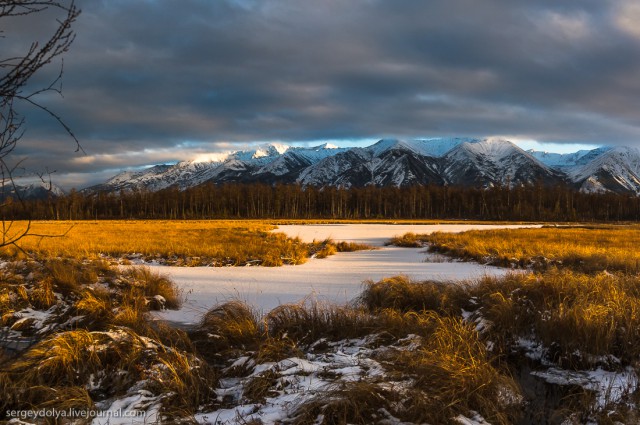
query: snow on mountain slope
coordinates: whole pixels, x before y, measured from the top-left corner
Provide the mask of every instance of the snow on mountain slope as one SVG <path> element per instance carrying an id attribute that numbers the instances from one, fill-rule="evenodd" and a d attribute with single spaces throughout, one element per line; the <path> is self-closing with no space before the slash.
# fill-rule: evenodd
<path id="1" fill-rule="evenodd" d="M 559 168 L 572 167 L 580 165 L 584 165 L 598 156 L 612 148 L 610 147 L 602 147 L 591 150 L 580 150 L 576 152 L 563 154 L 557 153 L 529 150 L 527 152 L 542 163 L 550 167 Z"/>
<path id="2" fill-rule="evenodd" d="M 454 148 L 463 143 L 473 143 L 480 142 L 480 139 L 470 138 L 431 138 L 429 139 L 414 140 L 412 143 L 416 150 L 423 155 L 434 157 L 441 157 Z"/>
<path id="3" fill-rule="evenodd" d="M 370 185 L 381 186 L 405 186 L 419 184 L 442 184 L 443 180 L 438 174 L 438 169 L 437 159 L 419 153 L 419 144 L 397 139 L 384 139 L 369 147 L 350 149 L 328 158 L 322 160 L 312 165 L 302 172 L 297 180 L 302 186 L 315 186 L 362 187 Z"/>
<path id="4" fill-rule="evenodd" d="M 19 178 L 14 181 L 14 184 L 8 184 L 0 189 L 0 200 L 4 200 L 9 197 L 15 198 L 19 195 L 20 199 L 27 200 L 46 199 L 52 197 L 64 196 L 64 191 L 59 187 L 52 183 L 39 181 L 34 183 L 27 183 L 22 179 Z"/>
<path id="5" fill-rule="evenodd" d="M 582 191 L 589 192 L 610 192 L 640 194 L 640 149 L 633 147 L 614 147 L 603 152 L 584 165 L 578 165 L 567 169 L 567 174 L 571 180 L 577 184 Z"/>
<path id="6" fill-rule="evenodd" d="M 548 185 L 571 185 L 584 192 L 600 192 L 607 191 L 640 194 L 640 150 L 633 148 L 601 148 L 569 154 L 557 154 L 533 151 L 526 152 L 509 141 L 497 138 L 482 139 L 462 138 L 433 138 L 415 140 L 383 139 L 366 148 L 339 148 L 327 144 L 310 147 L 292 147 L 274 144 L 260 146 L 254 149 L 226 153 L 201 155 L 190 161 L 184 161 L 174 165 L 161 165 L 135 172 L 129 171 L 121 173 L 101 185 L 86 189 L 84 193 L 140 189 L 155 191 L 170 187 L 176 187 L 181 190 L 207 182 L 218 184 L 238 182 L 243 183 L 288 184 L 295 183 L 305 186 L 329 186 L 346 187 L 423 185 L 427 184 L 490 187 L 497 185 L 519 186 L 540 183 Z"/>
<path id="7" fill-rule="evenodd" d="M 370 182 L 372 174 L 370 162 L 373 158 L 370 151 L 362 148 L 353 148 L 329 157 L 325 158 L 303 170 L 296 181 L 303 186 L 332 186 L 348 188 L 359 184 L 353 184 L 358 181 L 363 181 Z"/>
<path id="8" fill-rule="evenodd" d="M 498 139 L 486 139 L 476 143 L 464 142 L 447 153 L 443 158 L 442 174 L 446 182 L 453 185 L 476 186 L 490 187 L 496 185 L 528 185 L 541 181 L 547 184 L 560 184 L 563 180 L 563 176 L 558 172 L 548 167 L 514 144 L 506 140 Z"/>
<path id="9" fill-rule="evenodd" d="M 373 156 L 378 156 L 387 151 L 393 149 L 401 149 L 410 150 L 420 155 L 437 158 L 442 156 L 462 143 L 473 143 L 480 142 L 480 139 L 468 138 L 433 138 L 429 139 L 404 140 L 396 139 L 383 139 L 365 149 L 369 150 Z"/>
<path id="10" fill-rule="evenodd" d="M 268 163 L 259 169 L 257 173 L 270 173 L 276 176 L 282 176 L 295 171 L 299 171 L 304 168 L 316 163 L 323 159 L 345 151 L 348 149 L 338 147 L 330 144 L 323 144 L 318 146 L 308 148 L 298 147 L 291 147 L 285 152 L 273 161 Z"/>

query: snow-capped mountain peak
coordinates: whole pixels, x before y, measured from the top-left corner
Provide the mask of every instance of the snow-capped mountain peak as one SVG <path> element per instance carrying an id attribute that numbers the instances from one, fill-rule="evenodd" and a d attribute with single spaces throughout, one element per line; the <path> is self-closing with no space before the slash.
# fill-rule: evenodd
<path id="1" fill-rule="evenodd" d="M 493 160 L 500 160 L 515 153 L 520 154 L 526 154 L 523 150 L 513 143 L 505 139 L 495 138 L 489 138 L 483 140 L 470 142 L 466 141 L 460 144 L 461 148 L 470 152 L 476 155 L 480 155 Z"/>
<path id="2" fill-rule="evenodd" d="M 126 171 L 115 176 L 103 184 L 87 189 L 86 192 L 143 189 L 155 191 L 175 186 L 181 190 L 208 182 L 216 184 L 233 183 L 299 184 L 303 186 L 330 186 L 343 187 L 424 185 L 428 184 L 484 187 L 501 186 L 523 186 L 540 183 L 548 185 L 568 185 L 583 191 L 607 191 L 640 194 L 640 150 L 636 148 L 617 147 L 611 148 L 604 147 L 567 154 L 525 151 L 505 138 L 434 138 L 407 140 L 390 138 L 382 139 L 369 147 L 342 148 L 326 143 L 308 147 L 299 147 L 276 144 L 262 145 L 252 149 L 223 153 L 201 154 L 193 159 L 172 165 L 159 165 L 142 170 Z"/>
<path id="3" fill-rule="evenodd" d="M 281 144 L 273 143 L 260 147 L 253 152 L 252 158 L 255 159 L 267 157 L 272 157 L 276 156 L 281 155 L 287 151 L 291 147 Z"/>

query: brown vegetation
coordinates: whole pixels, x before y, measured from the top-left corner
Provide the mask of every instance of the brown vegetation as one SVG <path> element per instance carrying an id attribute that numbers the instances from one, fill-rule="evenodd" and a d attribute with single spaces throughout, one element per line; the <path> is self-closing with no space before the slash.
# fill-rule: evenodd
<path id="1" fill-rule="evenodd" d="M 290 238 L 281 233 L 272 232 L 277 226 L 257 221 L 101 221 L 96 222 L 34 222 L 30 224 L 33 234 L 20 240 L 20 248 L 6 247 L 0 250 L 0 256 L 12 258 L 23 258 L 25 252 L 44 258 L 83 259 L 109 259 L 128 264 L 135 260 L 147 261 L 154 260 L 166 264 L 181 266 L 204 266 L 245 265 L 280 266 L 284 264 L 302 264 L 312 255 L 323 258 L 337 252 L 372 249 L 366 245 L 328 240 L 306 244 L 297 238 Z M 67 282 L 73 287 L 74 276 L 59 276 L 60 284 Z M 26 222 L 13 223 L 16 229 L 27 226 Z M 64 238 L 35 236 L 35 234 L 55 236 L 65 234 Z M 58 276 L 53 264 L 51 273 Z M 71 272 L 77 274 L 84 271 Z"/>
<path id="2" fill-rule="evenodd" d="M 640 252 L 636 249 L 640 242 L 640 227 L 636 225 L 620 225 L 618 226 L 599 226 L 547 227 L 539 229 L 517 229 L 477 230 L 460 233 L 448 233 L 438 232 L 428 235 L 406 234 L 391 241 L 392 244 L 402 246 L 429 246 L 431 251 L 445 254 L 455 257 L 503 266 L 531 267 L 540 271 L 555 267 L 567 267 L 575 270 L 589 273 L 607 270 L 634 273 L 640 271 Z"/>

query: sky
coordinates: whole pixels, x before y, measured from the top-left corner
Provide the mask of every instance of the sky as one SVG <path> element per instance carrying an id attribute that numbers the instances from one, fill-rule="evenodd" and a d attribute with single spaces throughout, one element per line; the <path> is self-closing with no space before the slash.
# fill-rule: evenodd
<path id="1" fill-rule="evenodd" d="M 332 0 L 76 0 L 82 12 L 74 27 L 77 37 L 70 51 L 64 55 L 63 98 L 50 92 L 38 100 L 59 114 L 77 135 L 85 152 L 74 152 L 75 144 L 52 118 L 25 105 L 19 105 L 26 120 L 26 132 L 14 154 L 28 171 L 55 171 L 53 180 L 65 187 L 82 187 L 104 180 L 122 169 L 189 159 L 205 153 L 236 150 L 267 141 L 306 146 L 330 141 L 341 146 L 364 145 L 384 137 L 419 138 L 446 136 L 503 137 L 530 148 L 563 152 L 602 145 L 640 145 L 640 3 L 633 0 Z M 5 37 L 0 40 L 0 52 L 17 51 L 34 41 L 42 40 L 54 26 L 56 15 L 46 12 L 1 24 Z M 61 62 L 54 62 L 41 72 L 30 87 L 46 85 L 59 72 Z"/>

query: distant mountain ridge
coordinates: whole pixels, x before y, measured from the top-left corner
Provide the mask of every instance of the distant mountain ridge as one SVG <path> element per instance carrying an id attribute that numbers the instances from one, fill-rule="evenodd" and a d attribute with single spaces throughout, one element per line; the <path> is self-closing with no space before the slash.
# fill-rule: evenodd
<path id="1" fill-rule="evenodd" d="M 13 184 L 7 183 L 0 191 L 0 200 L 4 201 L 5 199 L 9 198 L 27 200 L 32 200 L 52 198 L 64 196 L 64 192 L 60 187 L 48 182 L 24 183 L 19 180 L 21 179 L 17 179 Z"/>
<path id="2" fill-rule="evenodd" d="M 82 190 L 86 194 L 100 191 L 143 190 L 157 191 L 171 186 L 182 190 L 209 182 L 218 184 L 233 183 L 299 184 L 303 186 L 325 187 L 330 186 L 346 188 L 370 186 L 451 185 L 489 188 L 498 185 L 517 186 L 541 183 L 548 186 L 567 185 L 585 192 L 610 192 L 640 195 L 640 150 L 632 147 L 604 147 L 567 154 L 560 154 L 524 150 L 508 140 L 496 138 L 483 139 L 465 138 L 436 138 L 415 140 L 383 139 L 368 147 L 341 148 L 328 144 L 311 147 L 293 147 L 277 144 L 265 145 L 255 149 L 203 156 L 194 160 L 180 162 L 174 165 L 159 165 L 137 172 L 126 171 L 115 176 L 104 183 Z"/>

